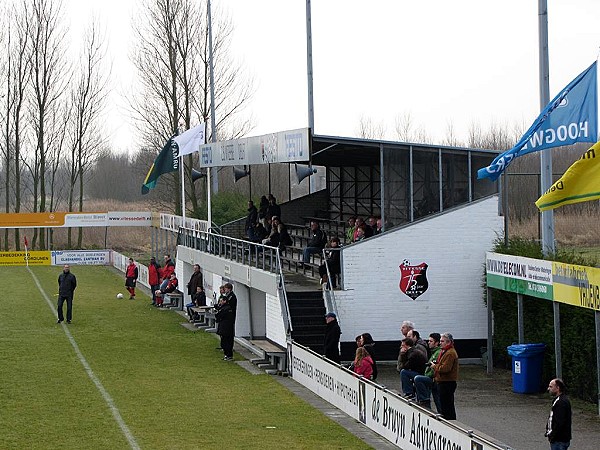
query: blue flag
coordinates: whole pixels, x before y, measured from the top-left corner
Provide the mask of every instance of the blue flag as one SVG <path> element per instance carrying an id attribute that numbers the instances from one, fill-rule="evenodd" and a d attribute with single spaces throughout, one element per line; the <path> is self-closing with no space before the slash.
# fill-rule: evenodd
<path id="1" fill-rule="evenodd" d="M 549 103 L 531 126 L 514 147 L 497 156 L 489 166 L 478 170 L 478 179 L 487 178 L 495 181 L 514 159 L 525 154 L 556 147 L 569 145 L 579 142 L 596 142 L 598 137 L 597 124 L 597 69 L 595 62 L 572 81 Z"/>

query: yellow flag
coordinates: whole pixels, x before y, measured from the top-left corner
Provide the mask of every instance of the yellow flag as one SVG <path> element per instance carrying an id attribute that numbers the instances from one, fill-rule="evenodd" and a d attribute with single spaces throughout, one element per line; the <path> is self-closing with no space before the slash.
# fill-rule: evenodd
<path id="1" fill-rule="evenodd" d="M 560 179 L 551 186 L 535 203 L 538 208 L 542 211 L 556 208 L 565 205 L 600 199 L 600 140 L 589 149 L 572 165 L 567 170 Z M 598 158 L 595 152 L 599 152 Z"/>

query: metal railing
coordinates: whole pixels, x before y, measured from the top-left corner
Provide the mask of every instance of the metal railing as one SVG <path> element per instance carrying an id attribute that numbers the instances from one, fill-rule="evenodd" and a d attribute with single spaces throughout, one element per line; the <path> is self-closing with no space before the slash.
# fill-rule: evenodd
<path id="1" fill-rule="evenodd" d="M 337 251 L 341 252 L 341 248 L 327 248 L 322 250 L 323 264 L 325 265 L 327 276 L 327 282 L 324 289 L 326 302 L 327 312 L 333 312 L 339 317 L 333 286 L 333 283 L 331 273 L 327 259 L 326 252 L 331 251 Z M 339 274 L 340 278 L 338 280 L 340 288 L 343 287 L 341 273 Z M 340 254 L 340 268 L 341 266 L 341 253 Z"/>
<path id="2" fill-rule="evenodd" d="M 292 331 L 291 320 L 280 253 L 278 248 L 222 235 L 211 232 L 181 227 L 178 234 L 178 244 L 238 263 L 276 274 L 278 278 L 277 286 L 280 297 L 282 315 L 288 334 Z"/>

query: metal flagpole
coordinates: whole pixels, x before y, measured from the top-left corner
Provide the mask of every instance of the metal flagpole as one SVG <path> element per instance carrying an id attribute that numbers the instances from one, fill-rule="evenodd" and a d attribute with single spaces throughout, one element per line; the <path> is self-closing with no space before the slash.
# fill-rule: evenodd
<path id="1" fill-rule="evenodd" d="M 216 105 L 215 100 L 215 68 L 213 64 L 212 26 L 212 15 L 210 7 L 210 0 L 207 0 L 208 24 L 208 63 L 210 70 L 210 101 L 211 105 L 210 112 L 210 125 L 212 132 L 212 142 L 217 142 L 217 122 L 215 118 L 215 109 Z M 219 190 L 219 179 L 216 170 L 208 180 L 216 184 L 212 187 L 216 195 Z M 211 207 L 209 198 L 208 208 L 210 212 Z M 212 167 L 207 170 L 212 173 Z"/>
<path id="2" fill-rule="evenodd" d="M 209 59 L 210 81 L 211 107 L 211 128 L 212 142 L 216 142 L 217 136 L 215 113 L 214 75 L 213 56 L 212 31 L 211 4 L 210 0 L 207 0 L 208 29 L 209 47 Z M 218 178 L 216 172 L 217 168 L 208 167 L 207 170 L 207 200 L 208 220 L 209 230 L 212 226 L 212 209 L 211 205 L 212 185 L 213 180 L 212 179 L 211 173 L 214 169 L 214 180 L 216 184 L 214 191 L 218 193 Z"/>
<path id="3" fill-rule="evenodd" d="M 306 0 L 306 22 L 307 44 L 307 67 L 308 89 L 308 125 L 312 133 L 314 134 L 314 115 L 313 92 L 313 76 L 312 53 L 312 42 L 311 19 L 311 4 L 310 0 Z"/>
<path id="4" fill-rule="evenodd" d="M 539 68 L 540 98 L 541 110 L 543 111 L 545 107 L 550 101 L 549 92 L 549 68 L 548 45 L 548 21 L 547 0 L 538 0 L 539 42 Z M 555 253 L 554 230 L 554 222 L 553 209 L 541 212 L 541 232 L 542 250 L 545 257 Z M 560 310 L 559 303 L 555 301 L 553 304 L 553 314 L 555 349 L 555 361 L 556 377 L 562 378 L 562 358 L 560 328 Z M 552 150 L 540 151 L 540 196 L 549 189 L 552 184 Z"/>

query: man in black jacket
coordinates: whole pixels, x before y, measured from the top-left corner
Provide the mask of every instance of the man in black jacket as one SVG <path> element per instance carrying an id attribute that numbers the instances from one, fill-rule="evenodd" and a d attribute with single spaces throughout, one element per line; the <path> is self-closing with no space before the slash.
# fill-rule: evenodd
<path id="1" fill-rule="evenodd" d="M 567 450 L 570 444 L 571 436 L 571 424 L 572 420 L 571 405 L 569 400 L 565 393 L 566 387 L 563 381 L 559 377 L 550 381 L 548 388 L 548 392 L 555 398 L 553 402 L 550 414 L 547 423 L 545 435 L 549 440 L 551 450 Z"/>
<path id="2" fill-rule="evenodd" d="M 202 273 L 198 264 L 194 264 L 193 268 L 193 272 L 187 285 L 187 292 L 192 298 L 197 292 L 197 287 L 202 287 L 203 285 Z"/>
<path id="3" fill-rule="evenodd" d="M 235 332 L 235 324 L 237 305 L 237 298 L 233 291 L 233 287 L 231 283 L 226 283 L 223 287 L 223 295 L 220 299 L 218 304 L 216 307 L 217 312 L 215 318 L 218 324 L 217 331 L 221 338 L 221 347 L 224 353 L 224 361 L 233 361 L 233 351 Z"/>
<path id="4" fill-rule="evenodd" d="M 66 300 L 67 303 L 67 323 L 71 323 L 72 317 L 72 306 L 74 291 L 76 288 L 77 284 L 75 275 L 70 272 L 70 266 L 64 264 L 63 271 L 58 278 L 58 284 L 59 290 L 57 310 L 58 310 L 58 319 L 57 323 L 64 321 L 63 310 L 63 305 Z"/>
<path id="5" fill-rule="evenodd" d="M 258 221 L 258 211 L 252 200 L 249 200 L 248 203 L 248 210 L 247 208 L 248 214 L 246 220 L 245 227 L 245 231 L 252 241 L 254 227 Z"/>
<path id="6" fill-rule="evenodd" d="M 337 320 L 336 313 L 330 312 L 325 316 L 326 324 L 324 343 L 324 356 L 329 359 L 339 364 L 340 364 L 341 360 L 339 349 L 339 345 L 340 337 L 342 333 Z"/>

